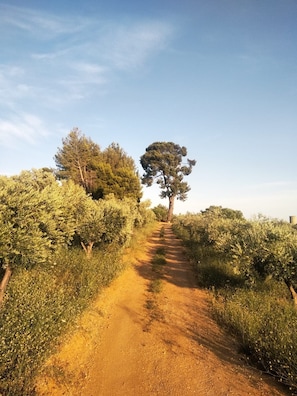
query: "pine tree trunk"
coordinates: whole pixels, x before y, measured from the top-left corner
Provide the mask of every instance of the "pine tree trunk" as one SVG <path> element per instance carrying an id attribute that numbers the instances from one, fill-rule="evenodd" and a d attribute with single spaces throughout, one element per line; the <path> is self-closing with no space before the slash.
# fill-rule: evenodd
<path id="1" fill-rule="evenodd" d="M 9 266 L 5 269 L 5 273 L 2 280 L 0 284 L 0 305 L 1 305 L 3 301 L 6 288 L 9 282 L 10 278 L 12 274 L 12 270 Z"/>
<path id="2" fill-rule="evenodd" d="M 83 170 L 82 168 L 79 160 L 77 160 L 77 164 L 80 175 L 81 180 L 82 184 L 82 185 L 86 191 L 86 187 L 87 188 L 85 179 L 84 175 Z"/>
<path id="3" fill-rule="evenodd" d="M 289 289 L 295 308 L 297 309 L 297 292 L 296 292 L 294 287 L 290 281 L 285 281 L 286 284 Z"/>
<path id="4" fill-rule="evenodd" d="M 174 207 L 174 204 L 175 196 L 170 196 L 169 199 L 169 207 L 167 217 L 167 222 L 169 222 L 170 223 L 172 219 Z"/>
<path id="5" fill-rule="evenodd" d="M 289 288 L 289 289 L 291 293 L 292 298 L 294 303 L 295 308 L 297 309 L 297 294 L 293 286 L 291 284 Z"/>
<path id="6" fill-rule="evenodd" d="M 81 244 L 85 252 L 88 259 L 91 258 L 92 254 L 92 250 L 94 243 L 95 242 L 89 242 L 86 246 L 81 240 Z"/>

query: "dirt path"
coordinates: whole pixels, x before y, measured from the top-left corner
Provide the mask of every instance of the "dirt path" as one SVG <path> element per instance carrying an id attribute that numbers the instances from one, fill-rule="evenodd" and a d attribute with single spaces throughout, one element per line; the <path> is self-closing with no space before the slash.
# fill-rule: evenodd
<path id="1" fill-rule="evenodd" d="M 48 373 L 54 373 L 56 380 L 52 381 L 49 376 L 43 376 L 38 383 L 39 395 L 96 396 L 145 396 L 152 395 L 189 396 L 193 395 L 208 396 L 247 396 L 277 396 L 290 394 L 277 385 L 272 378 L 261 375 L 258 371 L 247 366 L 242 356 L 237 353 L 238 347 L 235 341 L 223 332 L 211 318 L 207 293 L 195 287 L 195 279 L 183 252 L 181 244 L 173 234 L 169 225 L 165 225 L 165 242 L 159 238 L 161 225 L 159 225 L 153 236 L 143 248 L 143 256 L 117 279 L 104 293 L 82 319 L 76 332 L 59 353 L 48 362 Z M 162 291 L 157 294 L 150 291 L 151 282 L 156 275 L 151 269 L 150 261 L 156 249 L 161 244 L 166 247 L 166 263 Z"/>

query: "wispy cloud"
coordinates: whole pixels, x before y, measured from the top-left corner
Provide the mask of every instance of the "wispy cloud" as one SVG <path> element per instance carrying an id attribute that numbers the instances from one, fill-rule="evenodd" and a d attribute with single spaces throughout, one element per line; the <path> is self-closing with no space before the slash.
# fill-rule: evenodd
<path id="1" fill-rule="evenodd" d="M 66 19 L 53 14 L 42 12 L 38 10 L 23 7 L 19 7 L 6 4 L 0 5 L 1 21 L 2 25 L 10 26 L 31 33 L 35 33 L 37 29 L 40 34 L 47 36 L 52 35 L 57 36 L 63 34 L 75 33 L 86 27 L 86 20 L 79 17 L 74 17 Z"/>
<path id="2" fill-rule="evenodd" d="M 42 120 L 37 116 L 33 114 L 26 113 L 22 113 L 17 115 L 13 115 L 8 119 L 4 120 L 0 120 L 0 146 L 11 147 L 16 139 L 18 140 L 24 141 L 30 144 L 35 144 L 37 140 L 41 137 L 47 136 L 49 133 L 46 129 L 44 125 Z"/>
<path id="3" fill-rule="evenodd" d="M 128 72 L 141 67 L 152 57 L 165 48 L 171 34 L 171 27 L 164 23 L 155 22 L 145 23 L 128 26 L 120 26 L 114 27 L 109 24 L 107 29 L 99 29 L 96 34 L 84 31 L 76 44 L 65 42 L 58 42 L 59 49 L 56 48 L 57 42 L 46 41 L 45 45 L 38 48 L 47 48 L 46 52 L 38 51 L 34 45 L 34 52 L 29 50 L 20 66 L 16 67 L 12 60 L 8 63 L 0 66 L 0 79 L 3 83 L 0 89 L 0 101 L 6 105 L 25 95 L 34 99 L 42 97 L 43 105 L 52 107 L 53 103 L 57 103 L 69 106 L 72 100 L 77 101 L 98 92 L 98 86 L 104 86 L 102 92 L 106 92 L 106 85 L 110 80 L 110 73 L 119 69 Z"/>
<path id="4" fill-rule="evenodd" d="M 34 53 L 33 53 L 29 56 L 34 60 L 42 60 L 49 61 L 54 60 L 67 56 L 67 54 L 71 53 L 71 49 L 67 48 L 66 49 L 48 52 Z"/>
<path id="5" fill-rule="evenodd" d="M 114 67 L 125 70 L 141 66 L 145 62 L 151 57 L 163 49 L 164 49 L 169 40 L 172 36 L 173 30 L 172 26 L 163 22 L 143 22 L 130 25 L 131 26 L 110 26 L 107 33 L 102 42 L 103 46 L 103 52 L 104 56 L 111 64 Z"/>
<path id="6" fill-rule="evenodd" d="M 151 20 L 112 21 L 77 15 L 57 15 L 35 9 L 1 4 L 0 9 L 0 34 L 8 40 L 5 49 L 8 56 L 3 56 L 0 62 L 0 145 L 8 145 L 15 139 L 20 139 L 31 144 L 37 139 L 47 133 L 41 118 L 52 111 L 70 111 L 79 102 L 83 105 L 86 100 L 107 94 L 110 83 L 118 71 L 129 73 L 141 68 L 160 52 L 165 50 L 173 35 L 173 27 L 165 21 Z M 19 114 L 16 116 L 7 117 L 7 114 Z M 14 52 L 8 49 L 14 47 Z M 119 78 L 124 78 L 122 72 Z M 39 114 L 38 118 L 32 114 Z"/>
<path id="7" fill-rule="evenodd" d="M 11 65 L 0 64 L 0 103 L 1 107 L 13 108 L 15 103 L 20 99 L 28 96 L 29 87 L 26 81 L 25 71 L 22 67 Z"/>

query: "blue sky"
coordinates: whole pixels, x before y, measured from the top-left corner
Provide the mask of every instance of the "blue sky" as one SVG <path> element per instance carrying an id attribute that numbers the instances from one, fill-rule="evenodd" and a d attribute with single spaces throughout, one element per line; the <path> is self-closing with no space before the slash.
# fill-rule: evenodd
<path id="1" fill-rule="evenodd" d="M 113 142 L 118 143 L 133 158 L 141 173 L 139 159 L 147 146 L 155 141 L 171 141 L 187 147 L 189 159 L 197 159 L 197 164 L 187 179 L 191 187 L 187 201 L 176 203 L 175 213 L 198 212 L 212 205 L 220 205 L 242 211 L 247 218 L 261 213 L 270 217 L 288 219 L 290 215 L 297 215 L 297 132 L 297 0 L 157 0 L 143 1 L 137 0 L 33 1 L 0 1 L 0 174 L 12 175 L 26 169 L 55 166 L 53 157 L 72 128 L 77 127 L 103 149 Z M 151 199 L 153 205 L 168 203 L 160 199 L 157 187 L 144 188 L 144 199 Z"/>

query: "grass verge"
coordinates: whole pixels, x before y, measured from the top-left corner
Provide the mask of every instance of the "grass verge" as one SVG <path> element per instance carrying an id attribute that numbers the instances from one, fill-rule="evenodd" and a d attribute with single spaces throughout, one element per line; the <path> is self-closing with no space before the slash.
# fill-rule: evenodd
<path id="1" fill-rule="evenodd" d="M 187 250 L 196 272 L 198 285 L 212 290 L 214 316 L 218 322 L 237 337 L 241 346 L 241 351 L 245 353 L 250 362 L 276 378 L 291 390 L 293 394 L 297 394 L 297 335 L 296 331 L 297 321 L 297 312 L 292 304 L 289 294 L 282 284 L 273 281 L 257 283 L 252 289 L 247 287 L 240 275 L 234 273 L 232 266 L 222 256 L 218 256 L 211 248 L 187 243 Z"/>
<path id="2" fill-rule="evenodd" d="M 105 287 L 122 271 L 125 265 L 122 258 L 124 250 L 114 246 L 105 251 L 94 250 L 92 258 L 88 261 L 82 249 L 74 249 L 64 250 L 57 254 L 54 265 L 15 272 L 9 285 L 6 301 L 0 313 L 0 395 L 7 396 L 30 396 L 35 395 L 35 378 L 43 364 L 56 350 L 63 335 L 72 329 L 78 317 L 98 294 Z M 137 246 L 141 245 L 140 241 L 145 239 L 153 231 L 151 227 L 136 231 L 130 245 L 132 250 L 134 244 Z"/>

